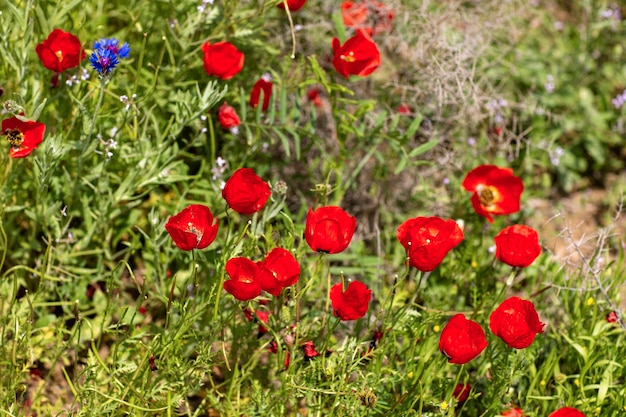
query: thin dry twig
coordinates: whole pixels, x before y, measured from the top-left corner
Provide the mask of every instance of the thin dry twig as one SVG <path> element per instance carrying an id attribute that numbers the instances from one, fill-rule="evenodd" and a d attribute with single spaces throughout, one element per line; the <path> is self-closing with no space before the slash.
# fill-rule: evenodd
<path id="1" fill-rule="evenodd" d="M 556 214 L 561 218 L 564 224 L 564 232 L 571 243 L 570 246 L 577 253 L 584 268 L 585 278 L 592 277 L 596 284 L 594 288 L 587 290 L 599 291 L 612 310 L 617 314 L 617 321 L 623 329 L 626 329 L 626 324 L 623 319 L 622 314 L 619 308 L 611 298 L 608 292 L 611 285 L 606 286 L 601 278 L 601 273 L 604 271 L 601 265 L 601 257 L 599 256 L 606 246 L 608 238 L 612 229 L 611 225 L 600 230 L 598 234 L 598 239 L 594 251 L 590 257 L 586 256 L 581 249 L 581 242 L 585 241 L 584 234 L 578 241 L 574 238 L 571 228 L 565 223 L 565 216 L 561 213 Z M 622 198 L 613 219 L 614 224 L 621 216 L 623 204 L 623 198 Z M 560 289 L 569 290 L 573 289 L 563 287 Z"/>

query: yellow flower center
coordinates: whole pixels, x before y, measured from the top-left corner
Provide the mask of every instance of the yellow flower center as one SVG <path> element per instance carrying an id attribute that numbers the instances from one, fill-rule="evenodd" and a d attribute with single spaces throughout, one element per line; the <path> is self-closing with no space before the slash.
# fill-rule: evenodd
<path id="1" fill-rule="evenodd" d="M 9 129 L 4 133 L 7 135 L 7 139 L 9 143 L 10 143 L 12 147 L 17 148 L 24 142 L 24 135 L 21 131 L 16 129 L 14 130 Z"/>
<path id="2" fill-rule="evenodd" d="M 60 50 L 59 50 L 55 52 L 55 54 L 57 58 L 60 61 L 58 62 L 62 62 L 63 58 L 63 52 Z"/>
<path id="3" fill-rule="evenodd" d="M 495 204 L 498 199 L 499 195 L 498 191 L 495 187 L 491 186 L 483 186 L 477 189 L 479 200 L 482 205 L 487 207 Z"/>
<path id="4" fill-rule="evenodd" d="M 355 61 L 357 59 L 354 57 L 354 53 L 355 52 L 351 51 L 347 54 L 349 55 L 340 55 L 340 59 L 344 60 L 346 62 L 351 63 Z"/>

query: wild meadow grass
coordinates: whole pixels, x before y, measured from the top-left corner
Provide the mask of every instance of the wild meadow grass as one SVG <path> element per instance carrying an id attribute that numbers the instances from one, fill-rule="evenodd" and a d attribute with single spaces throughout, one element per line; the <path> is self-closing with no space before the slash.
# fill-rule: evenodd
<path id="1" fill-rule="evenodd" d="M 109 415 L 260 416 L 546 416 L 568 406 L 589 417 L 626 415 L 625 325 L 623 319 L 626 272 L 623 201 L 625 185 L 626 67 L 624 6 L 610 1 L 461 1 L 397 0 L 354 2 L 311 0 L 291 12 L 276 7 L 282 0 L 106 1 L 0 0 L 0 87 L 5 151 L 0 153 L 0 414 L 10 416 Z M 492 313 L 511 296 L 530 302 L 539 320 L 492 323 Z M 512 225 L 527 225 L 538 232 L 539 244 L 515 236 L 507 257 L 493 238 Z M 474 168 L 499 166 L 494 184 L 484 179 L 468 185 Z M 574 215 L 586 205 L 588 189 L 601 195 L 594 217 Z M 472 330 L 446 327 L 459 314 L 474 323 Z M 436 217 L 446 221 L 417 226 L 407 220 Z M 361 29 L 370 30 L 355 48 L 349 42 Z M 42 53 L 56 28 L 61 41 Z M 259 178 L 236 179 L 249 167 Z M 341 11 L 362 10 L 347 21 Z M 285 249 L 272 265 L 270 252 Z M 527 327 L 524 340 L 516 340 L 520 327 Z M 352 63 L 366 53 L 366 66 Z M 312 210 L 333 206 L 326 216 Z"/>

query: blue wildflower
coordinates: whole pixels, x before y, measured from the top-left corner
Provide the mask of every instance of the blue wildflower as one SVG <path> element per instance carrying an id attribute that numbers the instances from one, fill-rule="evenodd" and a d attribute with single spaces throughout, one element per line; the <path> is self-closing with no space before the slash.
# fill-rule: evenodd
<path id="1" fill-rule="evenodd" d="M 100 48 L 96 48 L 92 54 L 90 58 L 90 62 L 93 68 L 103 77 L 109 75 L 114 68 L 119 64 L 119 60 L 116 54 L 109 49 Z"/>
<path id="2" fill-rule="evenodd" d="M 120 58 L 129 58 L 130 48 L 129 43 L 125 43 L 119 46 L 119 41 L 115 38 L 104 38 L 94 43 L 94 49 L 105 49 L 109 50 L 115 54 Z"/>

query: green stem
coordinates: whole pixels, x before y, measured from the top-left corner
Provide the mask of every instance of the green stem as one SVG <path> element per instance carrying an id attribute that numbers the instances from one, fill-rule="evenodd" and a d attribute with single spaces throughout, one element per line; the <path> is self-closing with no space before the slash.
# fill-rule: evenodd
<path id="1" fill-rule="evenodd" d="M 213 314 L 213 322 L 217 321 L 220 302 L 223 284 L 225 280 L 225 266 L 221 270 L 220 279 L 215 289 L 216 293 L 216 296 Z M 235 249 L 246 234 L 251 224 L 251 221 L 248 221 L 245 226 L 243 231 L 238 237 L 236 241 L 232 245 L 228 244 L 228 246 Z M 224 266 L 232 254 L 232 250 L 227 255 L 225 259 Z M 229 235 L 231 231 L 229 226 Z M 226 243 L 229 239 L 227 236 Z M 232 223 L 229 221 L 229 225 Z"/>
<path id="2" fill-rule="evenodd" d="M 87 150 L 90 146 L 92 137 L 95 130 L 96 122 L 98 114 L 103 102 L 105 90 L 105 86 L 108 79 L 107 77 L 100 77 L 100 89 L 98 99 L 95 106 L 91 122 L 90 123 L 89 131 L 86 137 L 82 142 L 80 146 L 80 154 L 78 160 L 78 165 L 76 173 L 76 179 L 74 183 L 73 191 L 70 197 L 71 200 L 69 206 L 71 207 L 74 202 L 74 198 L 77 196 L 81 181 L 82 172 Z"/>
<path id="3" fill-rule="evenodd" d="M 291 59 L 295 59 L 296 45 L 295 30 L 292 17 L 290 11 L 287 0 L 283 0 L 283 4 L 287 15 L 290 27 L 291 36 L 292 40 L 292 46 Z"/>
<path id="4" fill-rule="evenodd" d="M 322 323 L 321 328 L 323 333 L 326 326 L 326 322 L 330 308 L 330 291 L 331 283 L 330 270 L 330 266 L 329 262 L 325 262 L 328 264 L 328 268 L 324 268 L 324 260 L 327 259 L 324 255 L 324 253 L 320 253 L 316 266 L 316 272 L 321 269 L 322 275 L 321 273 L 322 278 L 326 269 L 327 269 L 328 273 L 327 274 L 327 283 L 326 302 L 324 312 L 322 316 Z"/>
<path id="5" fill-rule="evenodd" d="M 209 132 L 210 148 L 210 155 L 211 159 L 210 160 L 212 164 L 215 163 L 216 159 L 216 141 L 215 130 L 212 117 L 208 117 L 208 128 Z"/>

